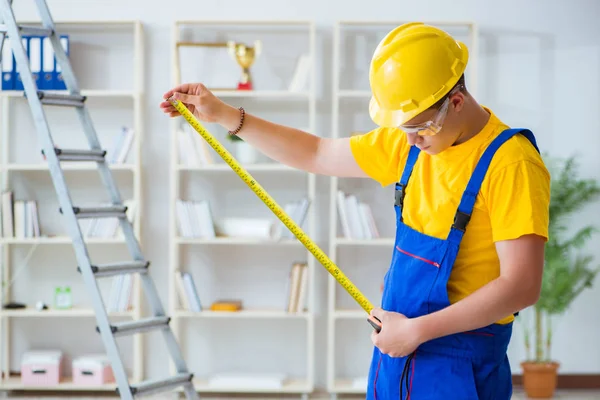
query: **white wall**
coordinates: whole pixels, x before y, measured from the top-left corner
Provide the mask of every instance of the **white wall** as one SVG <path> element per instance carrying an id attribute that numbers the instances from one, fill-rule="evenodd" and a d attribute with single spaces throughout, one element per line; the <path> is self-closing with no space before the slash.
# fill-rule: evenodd
<path id="1" fill-rule="evenodd" d="M 210 18 L 223 19 L 235 18 L 280 19 L 290 18 L 315 19 L 318 25 L 318 126 L 320 135 L 328 135 L 330 127 L 332 25 L 337 19 L 472 20 L 479 24 L 481 36 L 479 99 L 510 124 L 530 127 L 536 133 L 541 149 L 563 157 L 578 152 L 583 175 L 600 179 L 600 159 L 596 156 L 600 145 L 600 122 L 596 116 L 600 107 L 600 26 L 596 23 L 600 12 L 600 2 L 592 0 L 552 1 L 524 1 L 509 0 L 501 2 L 468 0 L 419 2 L 402 0 L 376 1 L 251 1 L 202 2 L 181 0 L 170 6 L 164 1 L 87 1 L 49 0 L 52 11 L 56 20 L 107 19 L 138 19 L 145 23 L 147 62 L 145 125 L 147 129 L 144 156 L 145 229 L 143 233 L 147 255 L 153 263 L 152 273 L 157 282 L 167 282 L 168 228 L 158 221 L 168 218 L 169 159 L 166 150 L 169 145 L 169 121 L 156 107 L 171 83 L 170 42 L 172 21 L 178 19 Z M 556 327 L 554 357 L 562 361 L 562 373 L 600 373 L 600 325 L 597 306 L 600 302 L 600 279 L 595 288 L 584 293 Z M 325 381 L 325 315 L 320 311 L 317 321 L 317 384 Z M 154 340 L 147 344 L 147 371 L 153 377 L 164 373 L 163 353 L 153 351 Z M 319 221 L 328 221 L 328 180 L 321 177 L 318 181 Z M 515 371 L 523 355 L 521 332 L 517 324 L 510 354 Z M 317 303 L 323 310 L 326 306 L 325 273 L 319 269 Z M 17 16 L 27 19 L 36 17 L 28 0 L 17 1 Z M 575 223 L 593 222 L 600 225 L 600 217 L 591 214 L 600 204 L 596 204 L 576 219 Z M 316 238 L 325 249 L 328 226 L 323 222 Z M 585 247 L 600 260 L 597 237 Z M 161 295 L 167 300 L 167 285 L 159 285 Z"/>

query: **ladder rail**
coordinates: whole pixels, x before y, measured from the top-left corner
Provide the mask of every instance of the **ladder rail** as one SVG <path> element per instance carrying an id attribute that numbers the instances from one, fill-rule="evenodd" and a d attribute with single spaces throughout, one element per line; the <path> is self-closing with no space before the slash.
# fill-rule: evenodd
<path id="1" fill-rule="evenodd" d="M 96 319 L 100 330 L 100 334 L 114 370 L 116 383 L 124 400 L 134 399 L 130 392 L 125 368 L 120 356 L 119 350 L 110 328 L 110 323 L 97 283 L 91 269 L 90 260 L 79 225 L 73 210 L 73 204 L 67 188 L 66 181 L 57 156 L 54 150 L 54 145 L 42 105 L 36 93 L 37 88 L 29 66 L 29 61 L 22 44 L 21 37 L 11 5 L 8 0 L 0 0 L 0 10 L 3 20 L 7 27 L 7 32 L 15 59 L 20 69 L 20 73 L 24 88 L 38 134 L 38 139 L 46 155 L 50 175 L 56 190 L 59 204 L 63 211 L 64 224 L 72 240 L 76 259 L 81 268 L 81 274 L 87 287 L 97 289 L 88 291 L 88 295 L 91 296 Z M 50 36 L 56 40 L 55 33 Z"/>

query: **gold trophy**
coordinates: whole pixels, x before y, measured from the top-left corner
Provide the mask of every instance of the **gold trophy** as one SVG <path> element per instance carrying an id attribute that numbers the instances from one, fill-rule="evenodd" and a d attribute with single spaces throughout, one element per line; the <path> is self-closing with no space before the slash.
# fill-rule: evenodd
<path id="1" fill-rule="evenodd" d="M 253 48 L 242 43 L 239 43 L 232 41 L 227 42 L 230 54 L 242 68 L 242 75 L 238 84 L 238 90 L 253 90 L 252 80 L 249 69 L 250 67 L 261 52 L 261 41 L 256 40 Z"/>

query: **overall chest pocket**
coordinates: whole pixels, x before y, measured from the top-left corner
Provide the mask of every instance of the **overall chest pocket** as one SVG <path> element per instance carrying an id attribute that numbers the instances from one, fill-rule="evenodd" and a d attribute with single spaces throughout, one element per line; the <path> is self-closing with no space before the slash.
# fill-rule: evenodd
<path id="1" fill-rule="evenodd" d="M 431 265 L 435 267 L 440 267 L 439 263 L 433 260 L 419 256 L 401 248 L 397 245 L 395 247 L 397 251 L 407 256 Z"/>
<path id="2" fill-rule="evenodd" d="M 419 244 L 415 245 L 396 243 L 392 260 L 392 264 L 387 277 L 382 302 L 384 309 L 401 313 L 410 318 L 427 314 L 429 309 L 429 299 L 432 288 L 438 279 L 442 265 L 443 249 L 437 248 L 432 243 L 432 248 L 427 244 Z"/>

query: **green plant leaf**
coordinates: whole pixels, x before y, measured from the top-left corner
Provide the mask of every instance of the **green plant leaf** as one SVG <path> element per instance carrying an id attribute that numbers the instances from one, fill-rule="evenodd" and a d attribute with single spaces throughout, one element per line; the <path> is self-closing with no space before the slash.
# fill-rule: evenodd
<path id="1" fill-rule="evenodd" d="M 540 298 L 534 307 L 536 311 L 547 318 L 564 313 L 578 296 L 586 289 L 590 288 L 600 269 L 598 266 L 592 266 L 593 256 L 582 253 L 582 249 L 598 230 L 595 226 L 589 225 L 574 230 L 569 227 L 569 217 L 600 197 L 600 186 L 596 180 L 580 178 L 575 157 L 562 160 L 544 156 L 552 177 L 549 213 L 549 237 L 545 250 L 545 263 Z M 549 323 L 545 328 L 542 323 L 536 323 L 532 337 L 536 339 L 535 348 L 541 349 L 543 345 L 541 341 L 546 337 L 546 357 L 536 354 L 535 361 L 540 362 L 548 361 L 553 334 Z"/>

